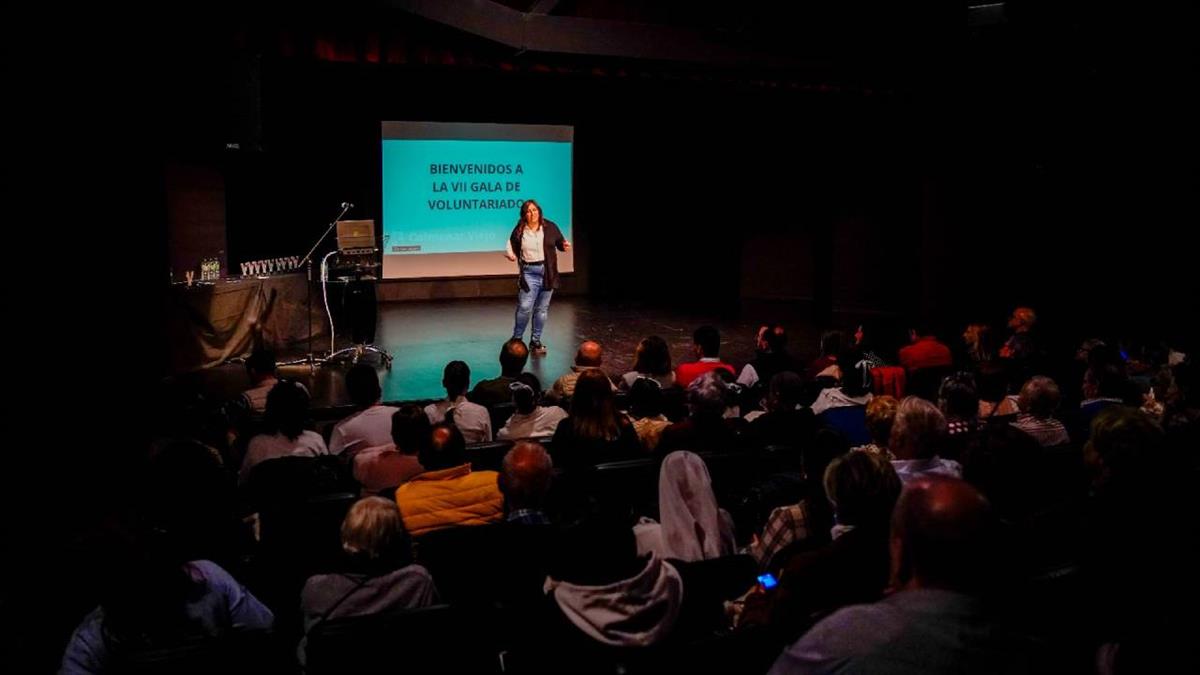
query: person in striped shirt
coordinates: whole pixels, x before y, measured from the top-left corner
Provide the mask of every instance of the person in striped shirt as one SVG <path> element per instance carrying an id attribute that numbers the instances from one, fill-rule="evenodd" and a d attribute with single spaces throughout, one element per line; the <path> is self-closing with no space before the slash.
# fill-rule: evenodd
<path id="1" fill-rule="evenodd" d="M 1035 376 L 1024 384 L 1019 395 L 1018 404 L 1020 411 L 1015 421 L 1010 424 L 1035 438 L 1042 447 L 1048 447 L 1066 444 L 1070 441 L 1068 433 L 1063 424 L 1052 416 L 1061 402 L 1061 394 L 1058 386 L 1051 378 L 1043 376 Z"/>

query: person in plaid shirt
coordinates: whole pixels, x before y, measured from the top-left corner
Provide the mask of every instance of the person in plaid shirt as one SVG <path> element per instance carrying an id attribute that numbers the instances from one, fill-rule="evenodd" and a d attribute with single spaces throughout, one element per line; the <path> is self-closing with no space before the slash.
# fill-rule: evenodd
<path id="1" fill-rule="evenodd" d="M 775 508 L 769 516 L 761 537 L 756 535 L 746 550 L 758 563 L 761 570 L 777 569 L 783 561 L 773 563 L 773 559 L 782 551 L 791 545 L 812 540 L 826 540 L 832 523 L 832 511 L 822 484 L 826 469 L 840 448 L 829 444 L 816 443 L 803 455 L 803 467 L 806 485 L 805 496 L 799 503 Z"/>

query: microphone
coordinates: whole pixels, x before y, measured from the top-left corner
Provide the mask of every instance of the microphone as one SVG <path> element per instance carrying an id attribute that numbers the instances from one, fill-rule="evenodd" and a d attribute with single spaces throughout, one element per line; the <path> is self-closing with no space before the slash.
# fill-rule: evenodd
<path id="1" fill-rule="evenodd" d="M 345 210 L 353 209 L 354 205 L 355 204 L 348 202 L 342 202 L 341 204 L 341 208 Z"/>

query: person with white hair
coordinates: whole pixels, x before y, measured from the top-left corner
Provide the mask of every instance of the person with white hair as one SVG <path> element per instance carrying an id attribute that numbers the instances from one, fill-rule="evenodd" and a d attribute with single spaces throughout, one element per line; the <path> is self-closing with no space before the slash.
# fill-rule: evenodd
<path id="1" fill-rule="evenodd" d="M 887 448 L 897 457 L 892 463 L 902 482 L 906 484 L 919 477 L 931 474 L 938 474 L 961 477 L 962 469 L 958 462 L 941 458 L 939 454 L 945 446 L 948 435 L 946 418 L 938 408 L 928 401 L 915 396 L 908 396 L 899 403 Z"/>

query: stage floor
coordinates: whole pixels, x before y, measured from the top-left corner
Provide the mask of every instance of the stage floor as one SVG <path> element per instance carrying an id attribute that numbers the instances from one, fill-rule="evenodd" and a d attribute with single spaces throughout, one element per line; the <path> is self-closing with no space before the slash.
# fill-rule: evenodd
<path id="1" fill-rule="evenodd" d="M 553 299 L 543 339 L 549 353 L 540 357 L 531 356 L 526 370 L 537 375 L 545 388 L 570 369 L 579 342 L 590 339 L 599 341 L 605 349 L 604 368 L 613 377 L 631 370 L 635 347 L 644 336 L 659 335 L 670 345 L 673 365 L 692 360 L 692 332 L 703 323 L 716 326 L 722 334 L 722 358 L 738 367 L 753 358 L 755 335 L 761 322 L 781 321 L 789 331 L 789 352 L 808 359 L 817 354 L 820 329 L 814 325 L 808 308 L 791 303 L 774 303 L 754 308 L 744 308 L 735 316 L 658 307 L 602 303 L 579 297 L 566 297 Z M 446 362 L 460 359 L 470 364 L 472 384 L 499 374 L 498 354 L 501 346 L 513 329 L 515 299 L 460 300 L 380 304 L 376 343 L 395 356 L 392 371 L 384 370 L 378 356 L 368 356 L 368 362 L 378 366 L 385 401 L 398 401 L 444 397 L 440 379 Z M 282 367 L 281 375 L 304 382 L 313 393 L 313 407 L 349 404 L 343 380 L 347 366 L 321 367 L 311 374 L 307 365 Z M 177 384 L 197 387 L 208 396 L 232 397 L 248 386 L 243 365 L 227 364 L 174 379 Z M 834 327 L 852 332 L 862 315 L 834 314 Z M 314 349 L 328 349 L 328 339 L 317 342 Z M 279 354 L 280 360 L 304 355 Z"/>

